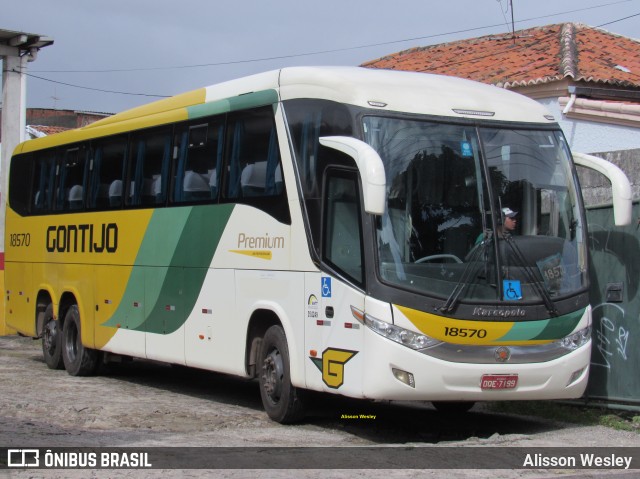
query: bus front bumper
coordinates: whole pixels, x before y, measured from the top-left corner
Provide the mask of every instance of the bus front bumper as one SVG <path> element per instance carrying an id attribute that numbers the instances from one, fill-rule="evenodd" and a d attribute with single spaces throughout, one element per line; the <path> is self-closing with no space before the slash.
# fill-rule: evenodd
<path id="1" fill-rule="evenodd" d="M 581 347 L 558 358 L 542 362 L 510 364 L 509 361 L 479 364 L 445 361 L 406 347 L 385 338 L 365 327 L 365 362 L 363 388 L 363 395 L 370 399 L 449 401 L 487 401 L 510 400 L 567 399 L 582 397 L 587 385 L 591 352 L 591 340 Z"/>

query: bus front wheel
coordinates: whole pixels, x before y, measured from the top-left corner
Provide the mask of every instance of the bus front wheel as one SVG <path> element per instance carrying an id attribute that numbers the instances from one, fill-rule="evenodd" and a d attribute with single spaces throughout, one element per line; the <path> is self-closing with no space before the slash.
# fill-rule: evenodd
<path id="1" fill-rule="evenodd" d="M 98 354 L 96 350 L 91 349 L 84 347 L 81 341 L 80 327 L 80 317 L 77 305 L 72 305 L 67 312 L 64 322 L 62 340 L 62 355 L 65 368 L 70 375 L 75 376 L 85 376 L 93 374 L 96 371 L 98 363 Z"/>
<path id="2" fill-rule="evenodd" d="M 303 409 L 299 391 L 291 383 L 288 347 L 284 330 L 279 325 L 274 325 L 267 330 L 262 341 L 259 359 L 259 380 L 261 397 L 265 410 L 271 419 L 282 424 L 295 422 L 303 417 Z"/>
<path id="3" fill-rule="evenodd" d="M 50 369 L 62 369 L 64 366 L 62 355 L 62 333 L 59 321 L 55 320 L 53 313 L 53 305 L 49 303 L 44 312 L 42 336 L 42 349 L 45 362 Z"/>

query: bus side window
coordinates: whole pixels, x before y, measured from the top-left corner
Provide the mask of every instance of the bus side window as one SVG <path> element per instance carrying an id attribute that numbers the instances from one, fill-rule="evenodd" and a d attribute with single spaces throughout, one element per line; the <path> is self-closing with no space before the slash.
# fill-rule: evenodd
<path id="1" fill-rule="evenodd" d="M 124 167 L 127 154 L 127 138 L 122 136 L 105 139 L 95 143 L 92 158 L 92 166 L 89 183 L 91 191 L 88 196 L 88 209 L 108 209 L 121 207 L 123 194 L 122 188 Z"/>
<path id="2" fill-rule="evenodd" d="M 175 141 L 177 152 L 177 159 L 173 197 L 174 203 L 205 203 L 216 202 L 218 197 L 219 174 L 223 151 L 224 127 L 224 117 L 211 118 L 207 123 L 201 123 L 188 125 L 178 130 L 175 136 Z"/>
<path id="3" fill-rule="evenodd" d="M 126 204 L 136 206 L 149 206 L 164 205 L 166 200 L 171 156 L 171 128 L 161 128 L 147 132 L 139 133 L 134 136 L 131 143 L 131 160 L 129 164 L 128 178 L 130 190 L 126 198 Z"/>
<path id="4" fill-rule="evenodd" d="M 279 149 L 271 106 L 248 112 L 244 112 L 234 115 L 230 122 L 230 130 L 226 140 L 230 143 L 227 170 L 227 175 L 225 197 L 231 199 L 278 196 L 284 191 Z"/>
<path id="5" fill-rule="evenodd" d="M 35 154 L 33 185 L 33 204 L 31 212 L 35 214 L 48 212 L 52 210 L 53 194 L 56 176 L 56 156 L 55 151 L 50 150 L 46 150 Z M 12 174 L 13 179 L 18 177 Z"/>
<path id="6" fill-rule="evenodd" d="M 86 180 L 85 169 L 87 162 L 87 150 L 86 145 L 78 145 L 65 149 L 60 164 L 55 194 L 55 210 L 62 211 L 81 210 L 84 205 L 84 195 Z"/>
<path id="7" fill-rule="evenodd" d="M 351 171 L 333 169 L 328 171 L 325 186 L 323 260 L 331 265 L 360 285 L 364 282 L 363 267 L 361 216 L 358 181 L 355 173 Z"/>
<path id="8" fill-rule="evenodd" d="M 38 179 L 35 178 L 39 173 L 35 167 L 33 159 L 33 154 L 23 154 L 12 157 L 9 164 L 10 172 L 10 184 L 8 185 L 9 203 L 12 209 L 21 215 L 28 215 L 29 213 L 38 212 L 36 208 Z"/>

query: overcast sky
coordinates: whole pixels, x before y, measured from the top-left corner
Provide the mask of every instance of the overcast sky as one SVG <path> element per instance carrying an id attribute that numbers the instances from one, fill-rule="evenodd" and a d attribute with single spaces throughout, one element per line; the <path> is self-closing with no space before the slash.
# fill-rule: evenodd
<path id="1" fill-rule="evenodd" d="M 405 49 L 509 31 L 512 27 L 508 0 L 321 0 L 313 2 L 304 0 L 42 0 L 0 0 L 0 28 L 50 36 L 56 42 L 40 52 L 37 60 L 29 65 L 27 101 L 29 107 L 72 109 L 113 113 L 154 100 L 153 95 L 172 95 L 241 76 L 293 65 L 356 65 Z M 634 38 L 640 38 L 640 16 L 623 19 L 640 13 L 640 0 L 513 0 L 515 29 L 565 22 L 580 22 Z M 139 94 L 106 93 L 78 87 Z"/>

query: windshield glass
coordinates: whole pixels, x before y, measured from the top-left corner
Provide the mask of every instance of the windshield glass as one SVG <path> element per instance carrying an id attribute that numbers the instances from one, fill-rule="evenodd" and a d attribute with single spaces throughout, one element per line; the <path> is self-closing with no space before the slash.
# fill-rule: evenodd
<path id="1" fill-rule="evenodd" d="M 579 199 L 563 136 L 560 132 L 523 129 L 489 128 L 396 118 L 364 117 L 365 139 L 380 155 L 384 162 L 387 181 L 387 209 L 378 222 L 377 239 L 379 274 L 385 282 L 451 301 L 544 301 L 573 293 L 585 287 L 586 253 Z"/>

